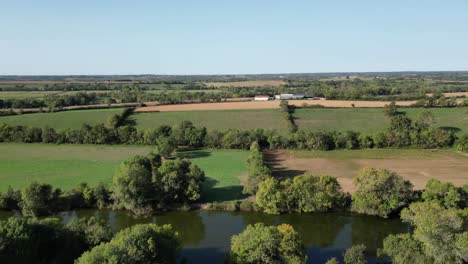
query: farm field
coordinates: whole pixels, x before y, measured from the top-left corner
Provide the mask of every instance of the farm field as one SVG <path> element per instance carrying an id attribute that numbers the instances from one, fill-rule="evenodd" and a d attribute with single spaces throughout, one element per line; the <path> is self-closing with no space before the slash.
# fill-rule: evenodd
<path id="1" fill-rule="evenodd" d="M 10 99 L 29 98 L 40 98 L 45 96 L 47 95 L 58 94 L 62 93 L 59 91 L 1 91 L 0 94 L 0 99 Z"/>
<path id="2" fill-rule="evenodd" d="M 371 108 L 367 109 L 361 108 L 356 108 L 352 109 L 296 109 L 294 113 L 295 121 L 299 129 L 309 131 L 339 131 L 352 130 L 367 133 L 371 133 L 384 130 L 389 126 L 389 120 L 384 114 L 382 109 Z M 434 117 L 434 127 L 450 127 L 459 133 L 468 131 L 468 108 L 434 108 L 430 109 L 418 108 L 403 108 L 399 110 L 406 112 L 407 116 L 413 119 L 417 118 L 420 113 L 427 110 L 433 113 Z"/>
<path id="3" fill-rule="evenodd" d="M 92 125 L 105 122 L 109 115 L 121 113 L 123 109 L 114 108 L 112 109 L 81 110 L 77 111 L 67 111 L 52 113 L 36 113 L 20 115 L 0 117 L 0 124 L 5 123 L 11 125 L 21 125 L 37 127 L 44 127 L 48 126 L 55 129 L 60 130 L 67 128 L 78 129 L 85 123 Z"/>
<path id="4" fill-rule="evenodd" d="M 253 81 L 248 81 L 228 82 L 207 82 L 204 84 L 210 87 L 246 87 L 267 86 L 276 86 L 287 85 L 288 83 L 284 81 L 280 80 L 257 80 Z"/>
<path id="5" fill-rule="evenodd" d="M 445 150 L 416 150 L 394 149 L 375 149 L 371 150 L 350 150 L 328 151 L 302 151 L 280 152 L 271 151 L 266 153 L 267 160 L 273 168 L 273 175 L 279 177 L 289 177 L 299 175 L 307 172 L 315 174 L 323 174 L 336 176 L 344 191 L 349 192 L 355 191 L 352 183 L 352 179 L 357 176 L 359 170 L 366 167 L 385 168 L 396 172 L 403 177 L 411 181 L 416 189 L 420 189 L 424 188 L 426 181 L 432 178 L 438 179 L 442 181 L 448 181 L 460 186 L 468 182 L 468 156 Z"/>
<path id="6" fill-rule="evenodd" d="M 135 113 L 132 117 L 136 122 L 138 128 L 153 128 L 162 125 L 167 125 L 172 126 L 178 124 L 182 121 L 187 120 L 191 121 L 196 126 L 203 126 L 210 130 L 226 130 L 231 128 L 244 129 L 266 128 L 271 129 L 275 129 L 279 131 L 287 131 L 287 124 L 284 120 L 279 109 L 259 109 L 257 110 L 234 110 L 212 111 L 166 112 L 144 113 Z"/>
<path id="7" fill-rule="evenodd" d="M 231 110 L 254 109 L 270 109 L 279 108 L 280 100 L 273 100 L 271 101 L 258 101 L 236 102 L 212 103 L 183 104 L 151 106 L 137 108 L 135 112 L 152 112 L 181 111 L 189 111 L 212 110 Z M 350 108 L 355 107 L 369 108 L 376 107 L 383 107 L 391 102 L 381 101 L 355 101 L 333 100 L 290 100 L 288 104 L 300 107 L 304 104 L 315 105 L 320 105 L 326 107 Z M 417 101 L 397 101 L 396 104 L 402 106 L 409 106 L 415 103 Z"/>
<path id="8" fill-rule="evenodd" d="M 109 183 L 115 170 L 122 161 L 136 155 L 143 155 L 148 153 L 153 149 L 148 146 L 112 146 L 90 145 L 63 145 L 41 144 L 0 144 L 0 192 L 6 191 L 9 185 L 15 188 L 22 188 L 33 181 L 48 183 L 63 190 L 70 190 L 85 181 L 93 187 L 100 182 Z M 248 155 L 248 151 L 222 150 L 201 150 L 180 153 L 180 156 L 188 158 L 201 167 L 208 177 L 203 188 L 206 201 L 238 199 L 242 194 L 242 188 L 240 184 L 240 178 L 246 174 L 245 163 Z"/>

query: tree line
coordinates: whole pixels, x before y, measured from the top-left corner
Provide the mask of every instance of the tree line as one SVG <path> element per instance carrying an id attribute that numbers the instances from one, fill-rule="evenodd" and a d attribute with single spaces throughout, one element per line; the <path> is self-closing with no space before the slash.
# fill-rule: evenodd
<path id="1" fill-rule="evenodd" d="M 308 132 L 300 130 L 294 133 L 283 134 L 273 130 L 256 129 L 250 130 L 231 129 L 224 131 L 212 130 L 208 131 L 203 127 L 196 127 L 189 121 L 184 121 L 173 127 L 162 125 L 154 129 L 138 130 L 126 121 L 129 114 L 126 109 L 122 114 L 109 117 L 105 124 L 98 124 L 93 126 L 85 124 L 79 129 L 66 129 L 59 131 L 49 127 L 41 128 L 0 124 L 0 142 L 42 143 L 63 144 L 132 144 L 155 145 L 166 151 L 171 152 L 179 146 L 194 148 L 237 149 L 249 149 L 252 142 L 256 141 L 261 148 L 276 149 L 321 150 L 354 149 L 364 149 L 394 147 L 441 148 L 453 146 L 457 138 L 452 131 L 432 127 L 433 118 L 430 113 L 425 112 L 415 121 L 402 114 L 396 114 L 391 116 L 390 126 L 387 130 L 371 134 L 365 134 L 355 131 L 335 132 Z M 463 150 L 468 136 L 463 136 L 457 143 L 457 147 Z"/>

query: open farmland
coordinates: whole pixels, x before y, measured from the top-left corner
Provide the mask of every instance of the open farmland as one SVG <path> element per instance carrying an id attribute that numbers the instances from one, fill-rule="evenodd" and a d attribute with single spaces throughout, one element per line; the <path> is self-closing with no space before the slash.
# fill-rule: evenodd
<path id="1" fill-rule="evenodd" d="M 273 175 L 277 177 L 291 177 L 305 173 L 322 174 L 336 176 L 341 185 L 345 191 L 350 192 L 354 191 L 352 180 L 358 173 L 360 169 L 367 167 L 385 168 L 396 172 L 403 177 L 411 181 L 416 189 L 420 189 L 424 188 L 426 181 L 432 178 L 451 182 L 458 186 L 460 186 L 468 182 L 468 156 L 449 151 L 441 150 L 415 150 L 393 149 L 375 149 L 371 150 L 350 150 L 328 151 L 303 151 L 281 152 L 266 152 L 266 159 L 273 168 Z"/>
<path id="2" fill-rule="evenodd" d="M 80 110 L 78 111 L 67 111 L 52 113 L 37 113 L 0 117 L 0 123 L 5 123 L 11 125 L 22 125 L 36 127 L 44 127 L 48 126 L 55 129 L 60 130 L 67 128 L 78 129 L 85 123 L 92 125 L 105 122 L 108 117 L 113 114 L 117 114 L 122 112 L 122 109 L 113 108 L 115 109 Z"/>
<path id="3" fill-rule="evenodd" d="M 84 181 L 93 187 L 100 182 L 109 183 L 116 168 L 122 161 L 137 155 L 145 155 L 151 151 L 153 147 L 129 146 L 64 145 L 38 144 L 8 144 L 2 143 L 0 147 L 0 192 L 6 191 L 9 185 L 15 188 L 23 188 L 33 181 L 44 182 L 66 190 L 76 187 Z M 245 162 L 248 155 L 248 151 L 224 150 L 200 150 L 180 153 L 180 156 L 188 158 L 203 169 L 208 177 L 203 187 L 206 201 L 235 199 L 241 197 L 243 191 L 239 181 L 246 173 Z"/>
<path id="4" fill-rule="evenodd" d="M 253 81 L 248 81 L 228 82 L 207 82 L 204 84 L 210 87 L 247 87 L 268 86 L 276 86 L 287 85 L 287 82 L 286 82 L 282 80 L 257 80 Z"/>
<path id="5" fill-rule="evenodd" d="M 230 110 L 253 109 L 266 109 L 279 108 L 280 100 L 274 100 L 270 101 L 258 101 L 236 102 L 214 103 L 181 104 L 163 105 L 136 108 L 136 112 L 151 112 L 182 111 L 216 110 Z M 367 108 L 378 107 L 383 107 L 389 104 L 391 102 L 381 101 L 354 101 L 332 100 L 288 100 L 289 104 L 299 107 L 303 106 L 303 104 L 316 105 L 320 105 L 326 107 L 348 108 L 357 107 Z M 395 104 L 402 106 L 409 106 L 415 103 L 415 101 L 399 101 Z"/>
<path id="6" fill-rule="evenodd" d="M 231 128 L 244 129 L 264 128 L 273 129 L 280 131 L 287 131 L 287 124 L 283 119 L 281 112 L 277 109 L 259 109 L 257 110 L 234 110 L 212 111 L 165 112 L 145 113 L 135 113 L 132 117 L 136 122 L 138 128 L 153 128 L 162 125 L 167 125 L 172 126 L 178 124 L 182 121 L 187 120 L 191 121 L 196 126 L 203 126 L 210 130 L 226 130 Z"/>
<path id="7" fill-rule="evenodd" d="M 389 127 L 389 120 L 384 114 L 382 109 L 371 108 L 367 109 L 361 108 L 355 108 L 351 109 L 296 109 L 294 112 L 295 121 L 300 130 L 313 131 L 341 131 L 352 130 L 367 133 L 371 133 L 384 130 Z M 407 116 L 415 120 L 422 111 L 430 111 L 434 116 L 434 127 L 442 127 L 451 128 L 456 132 L 468 132 L 468 108 L 434 108 L 430 109 L 420 108 L 403 108 L 399 110 L 406 112 Z"/>

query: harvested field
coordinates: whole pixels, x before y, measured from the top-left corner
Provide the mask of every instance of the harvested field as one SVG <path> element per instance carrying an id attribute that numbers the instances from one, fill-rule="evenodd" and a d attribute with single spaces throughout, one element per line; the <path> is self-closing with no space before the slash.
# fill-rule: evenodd
<path id="1" fill-rule="evenodd" d="M 249 81 L 231 82 L 208 82 L 204 84 L 208 86 L 211 87 L 246 87 L 267 86 L 276 86 L 287 85 L 287 82 L 280 80 L 257 80 L 253 81 Z"/>
<path id="2" fill-rule="evenodd" d="M 185 111 L 208 110 L 228 110 L 251 109 L 264 109 L 279 108 L 280 100 L 274 100 L 272 101 L 259 101 L 237 102 L 215 103 L 184 104 L 170 105 L 164 105 L 144 107 L 137 108 L 135 112 L 142 112 Z M 362 107 L 366 108 L 379 107 L 383 107 L 391 102 L 384 101 L 354 101 L 332 100 L 288 100 L 289 104 L 300 107 L 305 104 L 312 105 L 320 105 L 326 107 L 346 108 L 355 107 Z M 409 106 L 415 103 L 415 101 L 399 101 L 396 105 L 405 106 Z"/>
<path id="3" fill-rule="evenodd" d="M 468 92 L 453 92 L 449 93 L 444 93 L 442 94 L 446 97 L 468 97 Z M 427 95 L 427 96 L 431 96 L 434 94 L 430 93 L 428 94 Z"/>
<path id="4" fill-rule="evenodd" d="M 444 181 L 451 182 L 458 186 L 468 183 L 468 156 L 449 151 L 439 150 L 417 150 L 377 149 L 375 150 L 352 150 L 328 151 L 267 152 L 265 156 L 267 160 L 273 169 L 273 175 L 277 177 L 290 177 L 299 175 L 304 173 L 323 174 L 331 175 L 337 177 L 344 191 L 349 192 L 354 191 L 353 179 L 358 173 L 360 169 L 367 167 L 385 168 L 396 172 L 403 177 L 411 181 L 416 189 L 423 189 L 428 179 L 434 178 Z"/>

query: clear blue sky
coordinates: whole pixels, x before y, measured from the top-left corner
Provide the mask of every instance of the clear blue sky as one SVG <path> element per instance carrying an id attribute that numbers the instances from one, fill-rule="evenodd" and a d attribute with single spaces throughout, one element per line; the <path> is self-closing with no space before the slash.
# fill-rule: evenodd
<path id="1" fill-rule="evenodd" d="M 425 0 L 359 1 L 341 0 L 304 1 L 208 0 L 187 1 L 175 0 L 157 1 L 79 0 L 0 0 L 0 75 L 15 74 L 211 74 L 364 71 L 443 70 L 468 70 L 468 0 Z"/>

